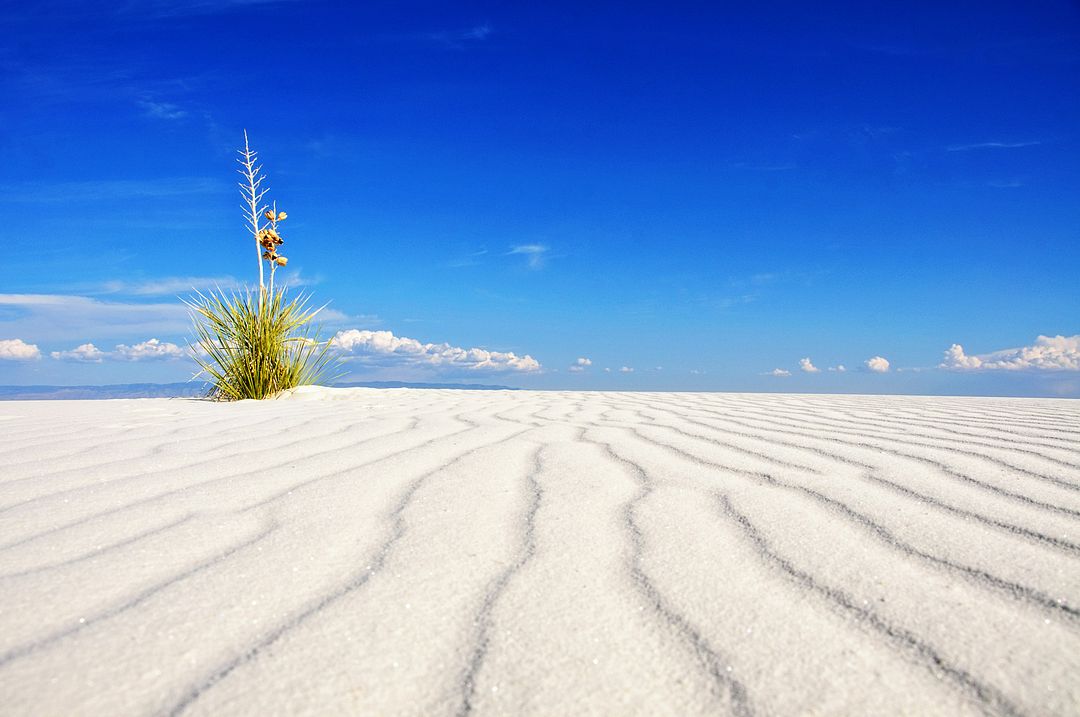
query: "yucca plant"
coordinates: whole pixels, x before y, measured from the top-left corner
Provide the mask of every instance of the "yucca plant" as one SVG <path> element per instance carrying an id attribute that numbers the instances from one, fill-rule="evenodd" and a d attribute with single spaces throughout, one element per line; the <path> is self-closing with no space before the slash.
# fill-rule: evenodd
<path id="1" fill-rule="evenodd" d="M 315 383 L 325 376 L 331 359 L 328 342 L 320 342 L 311 322 L 318 310 L 309 308 L 309 297 L 302 295 L 290 299 L 286 287 L 260 294 L 254 291 L 227 293 L 221 290 L 198 294 L 187 302 L 195 318 L 196 344 L 203 352 L 195 358 L 211 380 L 213 397 L 226 400 L 267 398 L 284 389 Z"/>
<path id="2" fill-rule="evenodd" d="M 278 225 L 288 218 L 285 212 L 263 202 L 267 190 L 263 188 L 264 177 L 255 152 L 250 148 L 245 130 L 245 146 L 239 153 L 240 173 L 244 178 L 240 185 L 246 223 L 256 243 L 259 272 L 259 288 L 227 293 L 221 290 L 197 293 L 185 302 L 191 311 L 195 332 L 193 357 L 211 382 L 210 397 L 226 400 L 267 398 L 283 390 L 317 382 L 326 377 L 333 363 L 329 342 L 319 340 L 319 330 L 311 322 L 323 307 L 311 308 L 309 295 L 288 296 L 287 286 L 274 287 L 276 269 L 287 265 L 287 258 L 277 253 L 284 241 Z M 267 283 L 263 261 L 271 265 Z"/>

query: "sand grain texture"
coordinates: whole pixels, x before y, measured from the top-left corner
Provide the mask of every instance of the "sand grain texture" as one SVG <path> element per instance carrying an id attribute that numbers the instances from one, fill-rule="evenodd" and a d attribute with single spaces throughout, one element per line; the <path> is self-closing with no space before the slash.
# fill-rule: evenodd
<path id="1" fill-rule="evenodd" d="M 3 715 L 355 715 L 805 715 L 1077 715 L 1080 706 L 1080 402 L 1063 400 L 659 393 L 468 392 L 447 390 L 303 389 L 279 401 L 217 404 L 190 399 L 0 403 L 0 707 Z"/>

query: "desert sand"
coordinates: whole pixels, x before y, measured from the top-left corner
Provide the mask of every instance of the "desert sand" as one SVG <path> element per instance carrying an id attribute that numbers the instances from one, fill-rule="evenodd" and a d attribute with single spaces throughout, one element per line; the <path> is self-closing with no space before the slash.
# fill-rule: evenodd
<path id="1" fill-rule="evenodd" d="M 846 715 L 1080 715 L 1080 400 L 663 393 L 599 393 L 307 388 L 275 401 L 222 404 L 190 399 L 0 402 L 0 713 L 7 715 Z"/>

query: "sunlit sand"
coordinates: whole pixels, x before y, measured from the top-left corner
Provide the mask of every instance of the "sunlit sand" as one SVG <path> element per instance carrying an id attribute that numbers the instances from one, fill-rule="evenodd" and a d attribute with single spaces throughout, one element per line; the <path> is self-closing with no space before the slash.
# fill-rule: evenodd
<path id="1" fill-rule="evenodd" d="M 368 715 L 1077 714 L 1080 700 L 1080 402 L 1060 400 L 786 395 L 338 389 L 301 389 L 283 400 L 226 404 L 184 399 L 0 403 L 0 712 L 30 715 L 252 714 Z"/>

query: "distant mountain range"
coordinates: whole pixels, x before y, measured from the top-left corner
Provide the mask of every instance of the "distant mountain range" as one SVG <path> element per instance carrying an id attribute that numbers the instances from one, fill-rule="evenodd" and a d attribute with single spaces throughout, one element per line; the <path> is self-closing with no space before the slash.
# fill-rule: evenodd
<path id="1" fill-rule="evenodd" d="M 54 386 L 48 385 L 26 386 L 0 386 L 0 400 L 72 400 L 201 397 L 207 394 L 206 384 L 184 382 L 180 383 L 156 384 L 152 383 L 85 386 Z M 511 387 L 499 385 L 441 383 L 419 383 L 395 381 L 376 381 L 372 382 L 352 382 L 332 384 L 336 387 L 409 388 L 478 390 L 518 390 Z"/>

